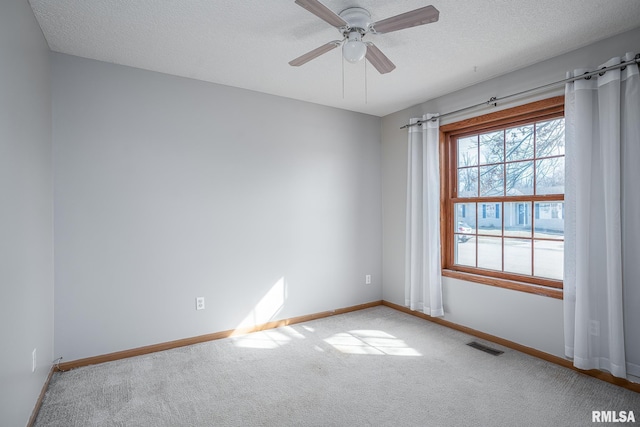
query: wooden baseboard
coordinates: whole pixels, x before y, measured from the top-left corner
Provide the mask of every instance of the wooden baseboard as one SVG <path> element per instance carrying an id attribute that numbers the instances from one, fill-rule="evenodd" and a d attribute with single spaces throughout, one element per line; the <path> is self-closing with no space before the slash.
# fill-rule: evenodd
<path id="1" fill-rule="evenodd" d="M 403 306 L 383 300 L 382 305 L 392 308 L 397 310 L 459 331 L 503 346 L 538 358 L 564 367 L 575 371 L 619 386 L 636 392 L 640 393 L 640 383 L 636 383 L 623 379 L 615 377 L 609 373 L 597 370 L 582 370 L 575 367 L 571 361 L 542 351 L 526 346 L 495 336 L 439 318 L 429 316 L 423 313 L 415 311 Z"/>
<path id="2" fill-rule="evenodd" d="M 382 300 L 372 302 L 323 312 L 270 322 L 255 326 L 217 332 L 199 336 L 167 342 L 127 350 L 60 363 L 56 366 L 56 370 L 63 371 L 80 367 L 113 361 L 122 359 L 171 349 L 230 337 L 260 331 L 281 327 L 351 312 L 382 305 Z"/>
<path id="3" fill-rule="evenodd" d="M 31 415 L 27 424 L 27 427 L 32 427 L 34 424 L 38 415 L 41 406 L 46 392 L 55 369 L 53 366 L 50 370 L 46 380 L 42 388 Z"/>

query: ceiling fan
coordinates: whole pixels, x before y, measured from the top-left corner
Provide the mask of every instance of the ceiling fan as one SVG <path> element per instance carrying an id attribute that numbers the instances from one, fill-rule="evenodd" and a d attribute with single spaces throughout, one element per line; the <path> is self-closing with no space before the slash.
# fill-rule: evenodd
<path id="1" fill-rule="evenodd" d="M 365 58 L 382 74 L 390 72 L 397 67 L 371 42 L 361 40 L 368 34 L 382 34 L 438 21 L 439 11 L 433 6 L 427 6 L 379 21 L 372 22 L 370 13 L 365 9 L 358 7 L 350 7 L 337 14 L 317 0 L 294 0 L 299 5 L 339 30 L 343 37 L 343 40 L 335 40 L 308 52 L 289 62 L 290 66 L 300 66 L 342 45 L 343 56 L 347 61 L 355 63 Z"/>

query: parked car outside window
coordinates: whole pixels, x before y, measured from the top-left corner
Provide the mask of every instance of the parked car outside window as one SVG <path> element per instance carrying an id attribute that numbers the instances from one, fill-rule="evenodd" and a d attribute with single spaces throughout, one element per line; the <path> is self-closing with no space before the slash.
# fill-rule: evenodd
<path id="1" fill-rule="evenodd" d="M 464 222 L 459 221 L 461 222 L 458 222 L 458 233 L 472 233 L 472 229 L 469 225 Z M 467 241 L 472 237 L 468 235 L 458 235 L 458 241 L 463 243 Z"/>

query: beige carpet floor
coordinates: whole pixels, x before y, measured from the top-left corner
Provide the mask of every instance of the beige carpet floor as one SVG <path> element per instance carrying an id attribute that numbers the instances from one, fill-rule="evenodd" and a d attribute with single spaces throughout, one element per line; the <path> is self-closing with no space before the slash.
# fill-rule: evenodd
<path id="1" fill-rule="evenodd" d="M 482 342 L 505 353 L 495 357 L 465 345 L 476 338 L 383 306 L 351 313 L 275 329 L 58 373 L 53 377 L 36 421 L 37 426 L 366 426 L 591 426 L 593 410 L 631 411 L 640 419 L 640 394 L 616 386 L 491 343 Z"/>

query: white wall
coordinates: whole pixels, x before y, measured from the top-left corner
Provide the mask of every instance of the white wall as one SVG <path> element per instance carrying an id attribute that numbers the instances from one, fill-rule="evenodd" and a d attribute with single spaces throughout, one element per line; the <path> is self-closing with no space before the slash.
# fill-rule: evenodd
<path id="1" fill-rule="evenodd" d="M 54 134 L 55 204 L 55 354 L 70 360 L 184 338 L 373 301 L 381 299 L 381 161 L 380 118 L 223 86 L 59 54 L 52 54 Z M 206 298 L 206 310 L 195 311 L 195 297 Z M 373 275 L 373 284 L 365 285 L 365 274 Z"/>
<path id="2" fill-rule="evenodd" d="M 51 158 L 51 95 L 49 79 L 48 47 L 27 1 L 3 1 L 0 5 L 0 343 L 0 426 L 26 425 L 52 364 L 53 356 L 53 200 Z M 37 370 L 32 374 L 32 352 L 37 349 Z"/>
<path id="3" fill-rule="evenodd" d="M 411 117 L 420 117 L 426 113 L 445 113 L 487 101 L 493 96 L 501 97 L 565 78 L 566 71 L 576 68 L 597 66 L 614 56 L 619 56 L 629 51 L 637 52 L 639 48 L 640 28 L 515 72 L 472 86 L 385 117 L 382 122 L 383 254 L 383 299 L 399 304 L 404 304 L 405 203 L 406 197 L 407 131 L 398 129 L 408 122 Z M 498 288 L 485 285 L 444 278 L 443 286 L 445 311 L 445 319 L 460 324 L 559 356 L 564 356 L 562 301 L 555 299 Z M 499 105 L 500 109 L 562 94 L 561 88 L 507 104 Z M 442 123 L 449 123 L 473 116 L 487 113 L 494 110 L 481 110 L 443 119 Z M 633 353 L 640 360 L 640 340 L 633 339 L 627 348 L 628 356 Z M 640 328 L 639 324 L 631 329 L 636 331 Z"/>

